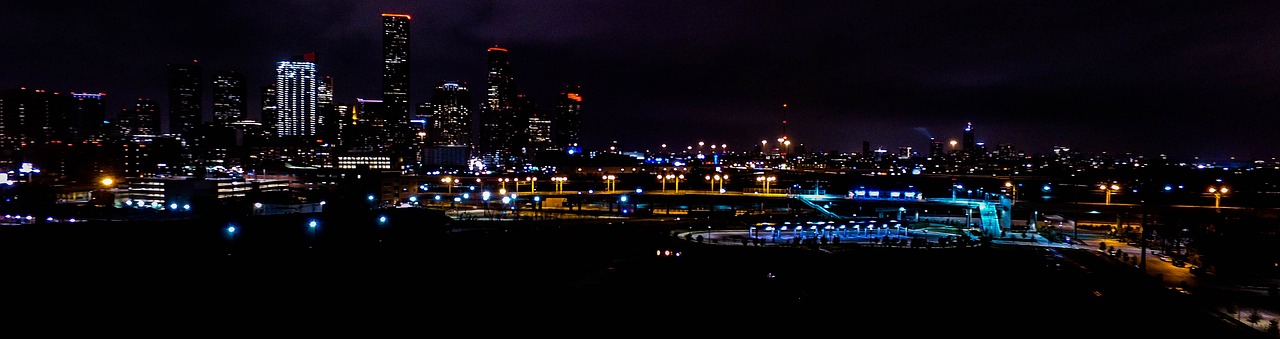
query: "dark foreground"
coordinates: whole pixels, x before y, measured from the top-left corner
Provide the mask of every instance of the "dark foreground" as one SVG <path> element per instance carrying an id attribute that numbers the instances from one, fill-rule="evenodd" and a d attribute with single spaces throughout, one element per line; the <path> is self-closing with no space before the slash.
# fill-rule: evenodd
<path id="1" fill-rule="evenodd" d="M 424 334 L 464 329 L 468 335 L 517 331 L 530 334 L 716 333 L 720 334 L 801 333 L 875 334 L 879 336 L 962 335 L 977 334 L 992 337 L 1065 336 L 1211 337 L 1215 338 L 1260 337 L 1255 331 L 1243 331 L 1199 307 L 1193 297 L 1172 293 L 1132 270 L 1113 267 L 1089 253 L 1065 253 L 1066 262 L 1033 247 L 913 250 L 909 249 L 865 248 L 831 254 L 797 248 L 764 248 L 688 243 L 669 236 L 669 230 L 688 226 L 656 223 L 527 224 L 505 229 L 449 231 L 460 226 L 428 215 L 396 215 L 386 224 L 365 223 L 376 215 L 323 215 L 318 233 L 307 233 L 305 216 L 239 221 L 236 239 L 225 237 L 225 221 L 177 223 L 139 227 L 96 225 L 91 228 L 3 229 L 4 309 L 23 318 L 9 317 L 10 324 L 25 324 L 17 319 L 56 320 L 60 323 L 95 323 L 95 327 L 52 327 L 51 331 L 151 331 L 175 327 L 190 331 L 249 330 L 291 334 L 341 328 L 373 332 Z"/>

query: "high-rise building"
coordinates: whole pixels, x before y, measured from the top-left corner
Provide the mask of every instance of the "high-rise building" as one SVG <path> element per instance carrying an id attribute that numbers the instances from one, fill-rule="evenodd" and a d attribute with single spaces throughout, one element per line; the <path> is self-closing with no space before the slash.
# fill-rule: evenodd
<path id="1" fill-rule="evenodd" d="M 317 86 L 315 53 L 307 53 L 306 55 L 277 63 L 276 72 L 276 135 L 280 137 L 312 137 L 317 135 L 319 119 L 317 107 L 318 91 Z"/>
<path id="2" fill-rule="evenodd" d="M 962 151 L 969 155 L 973 155 L 977 153 L 977 149 L 974 137 L 974 133 L 972 123 L 968 122 L 965 127 L 962 140 Z"/>
<path id="3" fill-rule="evenodd" d="M 553 128 L 554 121 L 549 112 L 538 107 L 526 96 L 518 94 L 516 110 L 520 111 L 525 120 L 524 139 L 519 140 L 523 143 L 524 154 L 529 154 L 551 149 L 555 148 L 555 136 Z"/>
<path id="4" fill-rule="evenodd" d="M 120 132 L 124 137 L 149 136 L 154 136 L 159 135 L 161 131 L 160 114 L 159 107 L 155 100 L 147 98 L 138 98 L 135 102 L 133 106 L 123 109 L 118 116 Z"/>
<path id="5" fill-rule="evenodd" d="M 942 142 L 933 138 L 930 138 L 929 151 L 929 157 L 934 158 L 940 158 L 944 156 L 944 147 Z"/>
<path id="6" fill-rule="evenodd" d="M 245 77 L 242 73 L 234 71 L 220 71 L 214 75 L 212 97 L 213 120 L 216 124 L 225 125 L 247 118 L 247 91 Z"/>
<path id="7" fill-rule="evenodd" d="M 72 110 L 68 134 L 71 142 L 78 142 L 91 139 L 101 139 L 105 138 L 103 127 L 105 124 L 105 93 L 84 93 L 70 92 L 73 99 L 72 106 Z"/>
<path id="8" fill-rule="evenodd" d="M 438 84 L 433 91 L 431 102 L 423 107 L 426 111 L 420 110 L 420 118 L 427 119 L 427 123 L 430 127 L 428 133 L 432 145 L 439 146 L 469 146 L 471 141 L 472 116 L 470 109 L 471 101 L 469 91 L 465 84 L 455 81 L 443 81 Z"/>
<path id="9" fill-rule="evenodd" d="M 579 86 L 566 86 L 565 90 L 559 95 L 554 118 L 555 120 L 554 128 L 556 136 L 556 147 L 567 150 L 576 148 L 580 142 L 581 134 L 581 124 L 582 114 L 581 107 L 582 99 Z"/>
<path id="10" fill-rule="evenodd" d="M 386 133 L 385 126 L 386 121 L 382 119 L 385 108 L 384 100 L 358 98 L 354 110 L 354 117 L 348 138 L 344 135 L 345 139 L 349 139 L 348 144 L 352 148 L 385 151 L 389 146 L 391 136 Z"/>
<path id="11" fill-rule="evenodd" d="M 318 78 L 317 89 L 317 108 L 319 112 L 318 119 L 318 140 L 331 144 L 336 144 L 340 128 L 339 123 L 341 113 L 333 100 L 334 94 L 334 85 L 332 76 L 323 76 Z"/>
<path id="12" fill-rule="evenodd" d="M 261 88 L 261 101 L 260 118 L 264 128 L 271 136 L 276 135 L 276 126 L 278 125 L 277 106 L 277 91 L 274 83 Z"/>
<path id="13" fill-rule="evenodd" d="M 202 114 L 201 107 L 203 99 L 201 67 L 194 61 L 190 63 L 168 64 L 169 108 L 169 133 L 185 137 L 191 130 L 202 122 Z"/>
<path id="14" fill-rule="evenodd" d="M 410 16 L 405 14 L 382 14 L 383 28 L 383 54 L 384 58 L 382 86 L 384 109 L 389 122 L 398 127 L 404 125 L 410 117 Z"/>
<path id="15" fill-rule="evenodd" d="M 514 159 L 511 157 L 520 149 L 516 142 L 522 139 L 528 119 L 522 120 L 520 112 L 512 106 L 516 95 L 514 78 L 511 74 L 508 49 L 495 46 L 487 49 L 487 62 L 488 66 L 486 99 L 481 105 L 480 118 L 481 125 L 479 148 L 488 163 L 495 165 L 511 165 Z"/>
<path id="16" fill-rule="evenodd" d="M 898 152 L 898 159 L 903 160 L 910 159 L 915 156 L 915 152 L 913 151 L 913 147 L 907 146 L 900 146 Z"/>
<path id="17" fill-rule="evenodd" d="M 65 140 L 69 141 L 69 117 L 72 113 L 72 101 L 70 96 L 44 90 L 24 88 L 3 91 L 0 95 L 0 137 L 7 139 L 4 144 L 13 145 L 20 145 L 24 143 L 42 144 L 52 142 L 60 143 Z"/>

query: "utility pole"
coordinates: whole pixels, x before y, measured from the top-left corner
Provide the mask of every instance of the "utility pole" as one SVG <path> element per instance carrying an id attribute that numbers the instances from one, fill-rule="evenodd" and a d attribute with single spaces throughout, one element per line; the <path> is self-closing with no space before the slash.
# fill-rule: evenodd
<path id="1" fill-rule="evenodd" d="M 1140 259 L 1139 266 L 1145 272 L 1146 267 L 1145 262 L 1147 250 L 1146 237 L 1146 214 L 1144 210 L 1140 215 L 1140 237 L 1141 255 Z"/>

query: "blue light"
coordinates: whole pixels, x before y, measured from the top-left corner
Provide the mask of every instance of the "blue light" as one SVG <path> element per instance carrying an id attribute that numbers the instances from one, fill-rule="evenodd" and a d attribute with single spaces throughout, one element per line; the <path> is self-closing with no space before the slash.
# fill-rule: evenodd
<path id="1" fill-rule="evenodd" d="M 387 217 L 385 216 L 380 216 L 378 220 L 379 223 L 385 223 L 387 221 Z"/>
<path id="2" fill-rule="evenodd" d="M 226 230 L 227 230 L 228 233 L 230 233 L 234 234 L 236 231 L 236 227 L 234 226 L 228 226 Z"/>
<path id="3" fill-rule="evenodd" d="M 621 196 L 620 197 L 620 201 L 626 203 L 628 199 L 628 197 L 624 195 L 623 195 Z"/>
<path id="4" fill-rule="evenodd" d="M 412 202 L 417 202 L 418 200 L 417 196 L 411 196 L 410 198 L 409 196 L 409 201 Z"/>
<path id="5" fill-rule="evenodd" d="M 367 196 L 367 200 L 369 201 L 373 201 L 375 199 L 374 195 L 371 194 Z"/>
<path id="6" fill-rule="evenodd" d="M 191 208 L 189 204 L 184 204 L 183 207 L 184 210 L 190 210 Z"/>
<path id="7" fill-rule="evenodd" d="M 169 206 L 170 209 L 177 209 L 178 205 L 175 203 L 171 203 Z"/>
<path id="8" fill-rule="evenodd" d="M 643 189 L 642 188 L 638 188 L 634 191 L 638 194 L 643 193 Z"/>
<path id="9" fill-rule="evenodd" d="M 1051 186 L 1047 184 L 1046 184 L 1042 186 L 1042 190 L 1043 192 L 1047 192 L 1051 191 Z"/>
<path id="10" fill-rule="evenodd" d="M 314 229 L 315 228 L 318 226 L 318 222 L 314 220 L 311 220 L 308 224 L 309 227 Z"/>
<path id="11" fill-rule="evenodd" d="M 434 198 L 435 201 L 439 201 L 441 200 L 441 196 L 439 195 L 435 195 Z"/>
<path id="12" fill-rule="evenodd" d="M 539 202 L 541 200 L 540 196 L 536 196 L 532 199 L 536 202 Z"/>
<path id="13" fill-rule="evenodd" d="M 1174 188 L 1170 185 L 1165 185 L 1164 188 L 1165 192 L 1170 191 Z"/>
<path id="14" fill-rule="evenodd" d="M 505 204 L 510 203 L 511 199 L 512 198 L 504 196 L 501 200 L 503 204 Z"/>

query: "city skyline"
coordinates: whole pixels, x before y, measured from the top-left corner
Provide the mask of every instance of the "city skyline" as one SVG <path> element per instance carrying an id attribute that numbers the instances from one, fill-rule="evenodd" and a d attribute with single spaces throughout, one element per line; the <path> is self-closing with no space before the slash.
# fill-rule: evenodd
<path id="1" fill-rule="evenodd" d="M 859 152 L 864 141 L 892 152 L 905 145 L 925 151 L 931 138 L 961 141 L 964 124 L 973 123 L 976 141 L 989 147 L 1008 143 L 1027 153 L 1045 154 L 1056 144 L 1085 152 L 1132 153 L 1213 159 L 1273 157 L 1280 138 L 1264 128 L 1280 121 L 1271 111 L 1280 104 L 1280 67 L 1271 61 L 1280 51 L 1265 43 L 1280 35 L 1273 3 L 1068 3 L 1030 4 L 989 2 L 950 4 L 744 2 L 728 8 L 711 2 L 648 3 L 514 2 L 490 3 L 327 2 L 322 4 L 225 2 L 194 5 L 141 2 L 106 3 L 72 2 L 6 4 L 0 18 L 13 24 L 0 46 L 13 52 L 0 59 L 1 86 L 106 94 L 107 114 L 113 116 L 140 98 L 154 99 L 162 111 L 163 127 L 171 128 L 165 65 L 199 61 L 204 79 L 203 119 L 211 120 L 210 88 L 213 75 L 226 70 L 245 74 L 245 87 L 256 90 L 274 81 L 273 65 L 299 53 L 318 52 L 317 76 L 333 76 L 335 101 L 383 98 L 382 13 L 401 13 L 412 17 L 410 108 L 429 101 L 432 88 L 441 81 L 456 80 L 475 90 L 485 87 L 485 51 L 495 45 L 507 48 L 519 94 L 528 95 L 540 108 L 551 109 L 565 85 L 581 86 L 583 148 L 602 149 L 616 139 L 624 149 L 657 150 L 660 145 L 728 144 L 731 150 L 744 150 L 781 135 L 785 103 L 788 137 L 811 151 Z M 248 91 L 248 117 L 260 119 L 260 91 Z"/>

